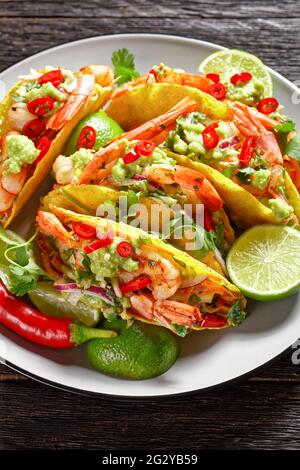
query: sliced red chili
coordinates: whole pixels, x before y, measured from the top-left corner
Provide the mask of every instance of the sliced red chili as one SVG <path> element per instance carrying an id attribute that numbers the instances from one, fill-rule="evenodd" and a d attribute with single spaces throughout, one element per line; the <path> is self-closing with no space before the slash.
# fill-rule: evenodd
<path id="1" fill-rule="evenodd" d="M 215 83 L 219 83 L 220 79 L 220 75 L 216 73 L 210 73 L 206 74 L 206 77 Z"/>
<path id="2" fill-rule="evenodd" d="M 157 72 L 153 69 L 151 69 L 148 75 L 149 77 L 150 75 L 155 78 L 156 81 L 157 79 Z"/>
<path id="3" fill-rule="evenodd" d="M 151 141 L 147 140 L 141 140 L 135 145 L 134 150 L 135 152 L 140 155 L 147 156 L 151 155 L 155 148 L 155 144 Z"/>
<path id="4" fill-rule="evenodd" d="M 214 229 L 214 223 L 212 219 L 212 217 L 210 211 L 206 208 L 204 208 L 204 227 L 206 231 L 210 231 Z"/>
<path id="5" fill-rule="evenodd" d="M 247 167 L 249 164 L 254 154 L 254 138 L 250 136 L 248 137 L 247 137 L 243 143 L 239 158 L 240 165 L 243 167 Z"/>
<path id="6" fill-rule="evenodd" d="M 249 82 L 252 78 L 252 74 L 248 72 L 240 72 L 242 73 L 237 73 L 232 76 L 230 80 L 233 85 L 245 84 L 245 83 Z"/>
<path id="7" fill-rule="evenodd" d="M 91 149 L 93 148 L 96 141 L 96 133 L 95 129 L 91 126 L 84 126 L 81 131 L 79 137 L 77 141 L 77 149 L 84 148 Z"/>
<path id="8" fill-rule="evenodd" d="M 278 100 L 276 98 L 272 97 L 265 97 L 267 98 L 263 98 L 257 105 L 257 107 L 258 111 L 264 114 L 269 114 L 273 112 L 278 108 L 279 104 Z"/>
<path id="9" fill-rule="evenodd" d="M 86 254 L 90 254 L 99 249 L 110 245 L 113 241 L 109 233 L 103 233 L 105 234 L 98 235 L 98 239 L 90 243 L 84 247 L 84 250 Z"/>
<path id="10" fill-rule="evenodd" d="M 33 100 L 28 102 L 27 105 L 28 111 L 33 114 L 39 116 L 43 116 L 52 110 L 54 106 L 54 100 L 50 97 L 40 97 L 42 98 L 37 98 Z"/>
<path id="11" fill-rule="evenodd" d="M 39 119 L 35 119 L 28 121 L 24 126 L 21 133 L 31 139 L 33 139 L 37 137 L 44 131 L 45 127 L 45 126 L 44 122 Z"/>
<path id="12" fill-rule="evenodd" d="M 215 148 L 218 144 L 220 139 L 215 129 L 218 127 L 218 123 L 213 123 L 205 128 L 202 133 L 203 143 L 206 148 L 209 149 Z"/>
<path id="13" fill-rule="evenodd" d="M 226 95 L 226 87 L 221 83 L 215 83 L 209 87 L 207 91 L 210 95 L 212 95 L 215 99 L 220 100 L 224 99 Z"/>
<path id="14" fill-rule="evenodd" d="M 123 241 L 118 244 L 116 249 L 119 255 L 126 258 L 133 255 L 134 249 L 133 251 L 133 247 L 129 242 L 125 241 Z"/>
<path id="15" fill-rule="evenodd" d="M 129 164 L 135 161 L 140 158 L 141 155 L 135 152 L 136 151 L 130 151 L 132 152 L 128 152 L 123 158 L 123 160 L 125 164 Z"/>
<path id="16" fill-rule="evenodd" d="M 124 294 L 135 291 L 139 290 L 151 284 L 151 279 L 146 275 L 142 275 L 142 276 L 119 286 L 122 294 Z"/>
<path id="17" fill-rule="evenodd" d="M 58 87 L 63 80 L 63 75 L 61 70 L 57 69 L 49 72 L 47 72 L 42 75 L 37 79 L 38 83 L 42 85 L 43 84 L 49 82 L 50 82 L 56 87 Z"/>
<path id="18" fill-rule="evenodd" d="M 220 328 L 226 325 L 227 323 L 227 319 L 219 315 L 213 314 L 203 314 L 202 317 L 201 325 L 199 326 L 206 328 Z"/>
<path id="19" fill-rule="evenodd" d="M 96 237 L 96 229 L 93 227 L 83 223 L 79 222 L 73 222 L 72 225 L 72 229 L 75 234 L 81 239 L 92 239 Z"/>
<path id="20" fill-rule="evenodd" d="M 40 149 L 40 153 L 34 162 L 35 165 L 40 162 L 45 155 L 46 155 L 49 150 L 51 145 L 51 140 L 47 138 L 49 137 L 43 136 L 37 141 L 36 147 L 39 151 Z"/>

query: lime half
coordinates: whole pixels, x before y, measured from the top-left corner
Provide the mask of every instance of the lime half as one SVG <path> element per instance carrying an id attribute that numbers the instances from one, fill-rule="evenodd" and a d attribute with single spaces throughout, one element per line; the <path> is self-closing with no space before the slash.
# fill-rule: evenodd
<path id="1" fill-rule="evenodd" d="M 230 79 L 234 74 L 244 72 L 250 72 L 256 81 L 263 83 L 263 96 L 272 96 L 273 88 L 271 76 L 264 64 L 259 58 L 252 54 L 240 50 L 230 49 L 215 52 L 208 56 L 199 66 L 199 71 L 206 74 L 209 73 L 219 73 L 222 82 L 226 84 L 230 83 Z"/>
<path id="2" fill-rule="evenodd" d="M 81 322 L 82 323 L 87 326 L 95 326 L 99 321 L 100 316 L 98 310 L 92 308 L 81 302 L 74 304 L 70 302 L 54 287 L 52 282 L 48 282 L 38 282 L 36 288 L 30 291 L 28 295 L 32 303 L 43 313 L 50 316 L 59 317 L 68 317 Z"/>
<path id="3" fill-rule="evenodd" d="M 227 267 L 229 275 L 233 283 L 247 296 L 258 300 L 267 301 L 282 299 L 296 292 L 300 286 L 300 232 L 290 227 L 273 225 L 258 225 L 248 230 L 236 240 L 229 253 L 227 259 Z"/>

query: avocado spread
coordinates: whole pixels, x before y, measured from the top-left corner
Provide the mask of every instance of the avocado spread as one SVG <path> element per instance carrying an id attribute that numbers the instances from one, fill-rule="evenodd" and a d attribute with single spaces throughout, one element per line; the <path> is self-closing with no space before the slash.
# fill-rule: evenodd
<path id="1" fill-rule="evenodd" d="M 32 164 L 38 156 L 40 152 L 35 146 L 33 142 L 29 138 L 25 136 L 16 134 L 11 135 L 7 136 L 7 154 L 8 158 L 3 162 L 4 172 L 5 175 L 12 173 L 17 174 L 21 171 L 22 166 L 28 164 Z"/>
<path id="2" fill-rule="evenodd" d="M 278 199 L 271 199 L 268 201 L 270 209 L 271 209 L 277 221 L 280 222 L 287 219 L 291 216 L 293 212 L 293 208 L 285 203 L 281 199 L 277 198 Z"/>

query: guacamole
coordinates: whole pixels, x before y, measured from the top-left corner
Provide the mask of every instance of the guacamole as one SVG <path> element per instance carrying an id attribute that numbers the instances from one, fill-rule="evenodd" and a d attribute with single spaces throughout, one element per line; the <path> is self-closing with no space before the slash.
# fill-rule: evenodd
<path id="1" fill-rule="evenodd" d="M 270 179 L 271 173 L 271 171 L 267 169 L 259 169 L 253 173 L 252 180 L 252 184 L 256 187 L 262 190 L 266 189 L 266 188 L 268 185 Z"/>
<path id="2" fill-rule="evenodd" d="M 269 206 L 278 222 L 281 222 L 287 219 L 291 216 L 293 212 L 293 208 L 289 205 L 288 205 L 283 201 L 282 200 L 277 198 L 278 199 L 270 199 L 268 202 Z"/>
<path id="3" fill-rule="evenodd" d="M 236 85 L 228 84 L 227 89 L 227 98 L 233 101 L 238 101 L 243 103 L 247 105 L 254 105 L 263 98 L 264 94 L 264 83 L 260 80 L 254 77 L 246 83 Z"/>
<path id="4" fill-rule="evenodd" d="M 116 277 L 121 270 L 132 272 L 136 271 L 139 267 L 139 262 L 134 260 L 130 257 L 124 258 L 119 255 L 116 249 L 117 245 L 123 240 L 119 237 L 115 237 L 111 245 L 97 250 L 90 254 L 88 256 L 90 260 L 90 268 L 92 272 L 95 276 L 96 280 L 100 281 L 104 278 L 109 278 Z"/>
<path id="5" fill-rule="evenodd" d="M 4 175 L 11 174 L 9 173 L 18 174 L 21 170 L 23 165 L 32 164 L 38 156 L 40 152 L 35 146 L 33 142 L 29 138 L 25 136 L 16 134 L 12 134 L 7 137 L 7 152 L 8 158 L 4 161 L 3 165 L 4 169 Z"/>
<path id="6" fill-rule="evenodd" d="M 124 180 L 130 178 L 134 175 L 138 174 L 142 174 L 145 167 L 155 164 L 166 164 L 170 165 L 175 166 L 175 161 L 171 158 L 167 156 L 164 150 L 159 148 L 155 148 L 153 152 L 150 156 L 142 156 L 133 162 L 129 164 L 124 163 L 123 159 L 119 158 L 115 164 L 112 169 L 112 176 L 115 182 L 122 184 Z"/>
<path id="7" fill-rule="evenodd" d="M 31 101 L 37 98 L 46 97 L 50 97 L 56 100 L 61 102 L 66 100 L 66 95 L 60 91 L 50 82 L 48 82 L 43 84 L 39 87 L 33 88 L 26 93 L 25 97 L 25 101 Z"/>

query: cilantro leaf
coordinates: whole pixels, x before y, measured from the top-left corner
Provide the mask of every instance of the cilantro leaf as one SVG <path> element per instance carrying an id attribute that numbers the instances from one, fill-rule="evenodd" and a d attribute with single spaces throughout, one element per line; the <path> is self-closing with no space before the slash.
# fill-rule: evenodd
<path id="1" fill-rule="evenodd" d="M 228 319 L 230 323 L 232 326 L 236 326 L 243 322 L 246 316 L 246 313 L 241 309 L 240 305 L 240 301 L 238 301 L 231 307 L 228 313 Z"/>
<path id="2" fill-rule="evenodd" d="M 181 337 L 185 337 L 188 332 L 188 328 L 185 326 L 176 324 L 172 324 L 173 327 L 177 334 L 178 335 Z"/>
<path id="3" fill-rule="evenodd" d="M 291 119 L 287 119 L 282 122 L 275 127 L 275 131 L 278 133 L 287 133 L 291 132 L 295 130 L 295 124 Z"/>
<path id="4" fill-rule="evenodd" d="M 122 48 L 113 52 L 112 57 L 112 63 L 114 67 L 114 74 L 118 79 L 117 83 L 120 85 L 127 82 L 139 77 L 139 73 L 135 70 L 135 66 L 134 55 L 129 52 L 126 48 Z"/>
<path id="5" fill-rule="evenodd" d="M 275 127 L 275 130 L 277 134 L 277 138 L 279 145 L 280 148 L 283 154 L 285 153 L 285 149 L 288 143 L 288 134 L 293 131 L 295 130 L 295 124 L 291 119 L 287 119 L 279 124 Z"/>
<path id="6" fill-rule="evenodd" d="M 1 279 L 12 293 L 18 296 L 24 295 L 35 287 L 40 276 L 47 276 L 43 269 L 39 267 L 34 258 L 32 250 L 32 243 L 35 235 L 27 242 L 25 242 L 12 232 L 7 231 L 1 227 L 0 232 L 0 239 L 2 243 L 3 255 L 1 261 Z"/>
<path id="7" fill-rule="evenodd" d="M 288 156 L 295 160 L 300 161 L 300 133 L 297 133 L 287 144 L 285 148 L 283 153 Z"/>
<path id="8" fill-rule="evenodd" d="M 250 179 L 250 175 L 252 175 L 255 171 L 255 169 L 251 167 L 247 167 L 245 168 L 239 169 L 237 175 L 236 175 L 243 184 L 250 184 L 251 180 Z"/>

